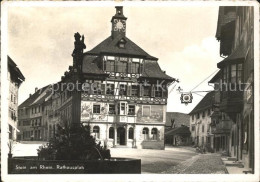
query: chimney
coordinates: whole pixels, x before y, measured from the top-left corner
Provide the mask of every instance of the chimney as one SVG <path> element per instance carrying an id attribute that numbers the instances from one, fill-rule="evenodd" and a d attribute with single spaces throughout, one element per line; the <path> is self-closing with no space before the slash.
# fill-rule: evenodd
<path id="1" fill-rule="evenodd" d="M 38 87 L 35 87 L 35 94 L 38 90 Z"/>
<path id="2" fill-rule="evenodd" d="M 33 94 L 29 94 L 29 97 L 33 96 L 31 95 Z"/>

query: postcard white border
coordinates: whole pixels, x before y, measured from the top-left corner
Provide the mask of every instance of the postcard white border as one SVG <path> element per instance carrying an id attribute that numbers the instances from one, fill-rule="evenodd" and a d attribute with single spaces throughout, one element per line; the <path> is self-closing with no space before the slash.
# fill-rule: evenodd
<path id="1" fill-rule="evenodd" d="M 255 174 L 241 174 L 237 175 L 229 174 L 173 174 L 151 174 L 129 175 L 100 175 L 86 174 L 82 175 L 74 174 L 67 175 L 61 174 L 49 175 L 39 174 L 21 175 L 7 175 L 7 158 L 5 157 L 7 153 L 7 123 L 3 122 L 1 123 L 2 133 L 1 151 L 2 179 L 4 181 L 56 181 L 259 181 L 259 106 L 259 44 L 259 20 L 259 4 L 255 1 L 226 1 L 222 2 L 216 1 L 155 1 L 130 2 L 104 1 L 103 2 L 99 1 L 84 2 L 80 1 L 60 1 L 56 2 L 44 1 L 37 2 L 29 1 L 17 1 L 13 2 L 1 2 L 1 45 L 1 97 L 1 121 L 7 121 L 8 117 L 8 107 L 3 107 L 8 105 L 8 94 L 7 69 L 7 61 L 3 61 L 7 59 L 7 46 L 8 42 L 7 37 L 7 17 L 8 7 L 12 6 L 27 7 L 31 6 L 46 7 L 73 7 L 92 6 L 99 7 L 103 6 L 112 7 L 121 5 L 124 6 L 154 6 L 158 7 L 171 6 L 227 6 L 254 6 L 254 23 L 255 33 L 254 35 L 255 39 L 254 44 L 255 63 L 254 61 L 255 70 L 254 74 L 255 78 L 255 109 L 255 165 Z"/>

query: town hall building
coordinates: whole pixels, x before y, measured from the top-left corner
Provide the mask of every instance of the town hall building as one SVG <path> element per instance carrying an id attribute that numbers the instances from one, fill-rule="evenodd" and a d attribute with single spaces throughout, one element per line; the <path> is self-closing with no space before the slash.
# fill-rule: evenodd
<path id="1" fill-rule="evenodd" d="M 158 58 L 150 55 L 128 38 L 126 36 L 126 23 L 127 19 L 123 13 L 123 7 L 116 7 L 116 13 L 111 20 L 112 26 L 111 35 L 92 49 L 83 53 L 83 51 L 86 47 L 84 43 L 84 37 L 77 33 L 74 35 L 75 39 L 75 48 L 72 54 L 73 58 L 73 66 L 70 66 L 58 84 L 59 90 L 54 93 L 52 98 L 58 106 L 53 107 L 45 103 L 45 107 L 49 108 L 46 114 L 59 119 L 49 119 L 47 124 L 49 132 L 45 132 L 48 140 L 55 134 L 55 130 L 56 124 L 67 122 L 68 124 L 79 123 L 90 124 L 92 135 L 105 146 L 112 147 L 120 147 L 164 149 L 164 134 L 166 118 L 166 112 L 168 93 L 168 86 L 176 80 L 160 69 L 158 62 Z M 76 83 L 80 83 L 80 90 L 72 91 L 69 87 L 71 82 Z M 62 89 L 64 85 L 66 85 L 66 89 Z"/>

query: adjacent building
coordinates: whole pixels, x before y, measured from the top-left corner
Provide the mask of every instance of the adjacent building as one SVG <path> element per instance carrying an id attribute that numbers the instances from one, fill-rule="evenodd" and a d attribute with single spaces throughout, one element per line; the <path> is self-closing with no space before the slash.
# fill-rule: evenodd
<path id="1" fill-rule="evenodd" d="M 211 81 L 218 87 L 220 97 L 217 101 L 216 113 L 214 117 L 216 124 L 216 128 L 215 132 L 219 137 L 223 137 L 225 147 L 229 155 L 233 157 L 238 161 L 243 163 L 245 167 L 254 172 L 254 8 L 250 6 L 228 6 L 228 7 L 219 7 L 219 13 L 216 37 L 220 44 L 220 56 L 226 57 L 216 65 L 220 70 L 219 75 Z"/>
<path id="2" fill-rule="evenodd" d="M 8 125 L 9 139 L 14 140 L 18 139 L 17 138 L 17 133 L 20 131 L 17 129 L 18 117 L 18 91 L 21 84 L 25 79 L 25 78 L 20 70 L 12 59 L 8 56 L 7 55 L 8 67 L 8 73 L 7 77 L 9 85 L 9 99 L 8 97 L 9 103 L 8 121 Z"/>
<path id="3" fill-rule="evenodd" d="M 57 124 L 61 125 L 90 124 L 92 135 L 103 144 L 112 147 L 152 148 L 159 149 L 164 149 L 164 134 L 166 118 L 166 111 L 168 92 L 168 85 L 176 80 L 168 75 L 159 67 L 158 58 L 152 56 L 146 52 L 126 36 L 126 18 L 123 13 L 123 7 L 116 7 L 116 12 L 111 21 L 112 26 L 111 35 L 91 50 L 83 53 L 83 51 L 86 47 L 84 43 L 84 37 L 77 33 L 74 35 L 75 39 L 75 48 L 72 54 L 73 58 L 73 63 L 61 78 L 60 82 L 52 86 L 58 89 L 52 89 L 51 96 L 45 95 L 40 99 L 20 105 L 19 109 L 28 108 L 27 112 L 28 116 L 20 120 L 29 120 L 30 126 L 25 128 L 30 128 L 31 132 L 29 136 L 37 136 L 48 140 L 55 135 Z M 41 127 L 46 126 L 47 132 L 38 128 L 36 133 L 32 131 L 32 124 L 36 122 L 42 123 Z M 45 123 L 43 116 L 45 111 L 48 118 Z M 39 107 L 36 117 L 34 109 Z M 79 88 L 74 87 L 80 84 Z"/>
<path id="4" fill-rule="evenodd" d="M 190 139 L 191 133 L 189 128 L 190 124 L 189 125 L 190 119 L 188 114 L 187 114 L 176 112 L 167 112 L 166 115 L 165 134 L 165 144 L 168 145 L 180 146 L 181 145 L 190 145 L 191 143 L 191 137 Z"/>
<path id="5" fill-rule="evenodd" d="M 215 93 L 216 92 L 212 91 L 208 93 L 203 97 L 203 98 L 195 107 L 189 114 L 190 116 L 190 130 L 191 134 L 192 142 L 195 146 L 204 147 L 210 150 L 214 148 L 214 136 L 212 135 L 211 124 L 212 123 L 211 116 L 214 107 L 213 105 L 214 101 Z"/>

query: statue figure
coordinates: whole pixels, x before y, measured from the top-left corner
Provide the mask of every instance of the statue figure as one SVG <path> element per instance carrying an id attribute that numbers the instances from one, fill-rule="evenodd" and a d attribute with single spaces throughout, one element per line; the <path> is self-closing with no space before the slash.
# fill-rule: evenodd
<path id="1" fill-rule="evenodd" d="M 84 35 L 82 35 L 82 39 L 80 41 L 81 36 L 78 32 L 74 34 L 75 39 L 74 46 L 75 47 L 72 53 L 73 61 L 73 66 L 80 65 L 81 65 L 82 57 L 81 57 L 83 53 L 83 49 L 87 48 L 86 47 L 85 43 L 84 42 L 84 37 L 85 39 Z"/>

